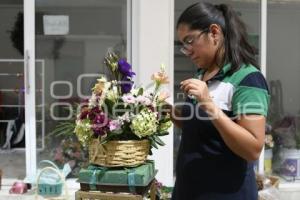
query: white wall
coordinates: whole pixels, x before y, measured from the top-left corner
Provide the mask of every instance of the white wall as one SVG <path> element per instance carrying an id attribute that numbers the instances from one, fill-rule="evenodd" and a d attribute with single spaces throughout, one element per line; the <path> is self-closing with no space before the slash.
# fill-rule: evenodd
<path id="1" fill-rule="evenodd" d="M 133 25 L 132 35 L 132 56 L 133 70 L 137 72 L 136 83 L 141 84 L 148 84 L 151 82 L 150 78 L 151 74 L 159 70 L 161 63 L 165 64 L 167 68 L 167 71 L 170 76 L 171 81 L 168 88 L 172 97 L 173 85 L 173 26 L 174 14 L 173 0 L 142 0 L 144 1 L 137 0 L 133 0 L 133 17 L 132 21 Z M 166 145 L 153 152 L 156 166 L 158 170 L 157 180 L 168 186 L 173 185 L 173 135 L 171 130 L 170 135 L 163 137 Z"/>

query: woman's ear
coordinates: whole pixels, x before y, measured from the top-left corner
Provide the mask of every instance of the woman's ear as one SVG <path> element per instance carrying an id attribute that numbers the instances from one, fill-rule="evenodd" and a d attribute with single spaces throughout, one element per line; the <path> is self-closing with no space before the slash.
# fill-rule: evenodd
<path id="1" fill-rule="evenodd" d="M 212 37 L 213 43 L 214 45 L 218 45 L 219 42 L 221 37 L 222 31 L 220 26 L 216 24 L 211 24 L 209 28 L 211 37 Z"/>

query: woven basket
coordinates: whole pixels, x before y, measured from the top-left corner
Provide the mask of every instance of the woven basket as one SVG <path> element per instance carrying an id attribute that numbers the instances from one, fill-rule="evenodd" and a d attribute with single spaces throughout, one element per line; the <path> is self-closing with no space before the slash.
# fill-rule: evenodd
<path id="1" fill-rule="evenodd" d="M 69 195 L 67 186 L 65 181 L 65 177 L 62 175 L 60 171 L 53 167 L 46 167 L 42 169 L 38 174 L 36 182 L 37 182 L 37 186 L 35 194 L 35 200 L 40 200 L 39 195 L 44 196 L 51 196 L 49 199 L 50 200 L 70 200 L 70 196 Z M 40 179 L 42 174 L 46 172 L 44 171 L 52 171 L 57 174 L 58 174 L 61 180 L 59 181 L 62 181 L 58 184 L 53 185 L 47 184 L 40 184 Z M 52 197 L 53 194 L 54 195 L 60 195 L 62 191 L 62 186 L 64 186 L 65 192 L 64 196 L 60 196 Z M 42 198 L 46 200 L 49 198 Z"/>
<path id="2" fill-rule="evenodd" d="M 145 162 L 149 153 L 150 145 L 149 140 L 138 140 L 116 141 L 110 141 L 104 144 L 101 144 L 98 139 L 94 139 L 89 146 L 89 163 L 107 167 L 119 167 L 123 166 L 125 167 L 136 166 Z"/>

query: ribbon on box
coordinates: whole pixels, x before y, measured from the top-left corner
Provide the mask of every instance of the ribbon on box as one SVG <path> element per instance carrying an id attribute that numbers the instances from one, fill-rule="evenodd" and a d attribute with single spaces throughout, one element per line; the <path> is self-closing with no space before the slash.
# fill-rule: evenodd
<path id="1" fill-rule="evenodd" d="M 135 193 L 136 192 L 135 187 L 136 183 L 135 185 L 135 170 L 133 169 L 126 169 L 126 171 L 128 175 L 128 184 L 129 190 L 131 193 Z"/>
<path id="2" fill-rule="evenodd" d="M 90 190 L 96 190 L 97 188 L 96 187 L 97 179 L 96 174 L 97 170 L 93 170 L 95 171 L 93 173 L 89 184 Z"/>
<path id="3" fill-rule="evenodd" d="M 97 190 L 97 187 L 96 186 L 98 182 L 97 180 L 102 178 L 101 177 L 106 173 L 107 169 L 106 167 L 99 167 L 91 165 L 88 168 L 88 169 L 93 171 L 91 178 L 89 182 L 90 191 L 91 190 Z M 96 173 L 99 172 L 101 173 Z"/>

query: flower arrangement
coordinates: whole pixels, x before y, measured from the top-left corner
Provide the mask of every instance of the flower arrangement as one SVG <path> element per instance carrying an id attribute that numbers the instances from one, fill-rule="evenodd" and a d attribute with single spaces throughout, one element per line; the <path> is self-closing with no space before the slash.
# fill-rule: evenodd
<path id="1" fill-rule="evenodd" d="M 77 176 L 79 172 L 80 169 L 88 164 L 86 161 L 87 153 L 87 151 L 83 149 L 81 144 L 80 144 L 76 138 L 72 137 L 68 137 L 68 138 L 61 140 L 60 144 L 54 149 L 51 153 L 53 157 L 53 161 L 59 166 L 63 166 L 65 163 L 69 163 L 72 169 L 71 175 L 73 176 Z"/>
<path id="2" fill-rule="evenodd" d="M 161 90 L 161 85 L 169 83 L 163 64 L 160 71 L 152 75 L 152 79 L 154 84 L 154 88 L 151 92 L 147 91 L 142 87 L 134 87 L 133 77 L 135 74 L 132 70 L 131 65 L 124 59 L 119 58 L 115 53 L 109 53 L 105 58 L 105 64 L 109 70 L 113 78 L 110 82 L 104 75 L 100 77 L 95 85 L 92 89 L 92 95 L 81 107 L 76 119 L 76 123 L 74 132 L 83 146 L 87 146 L 93 139 L 98 138 L 101 143 L 105 143 L 114 140 L 139 140 L 148 139 L 152 147 L 158 148 L 158 145 L 164 145 L 160 137 L 168 134 L 167 130 L 171 127 L 170 115 L 162 112 L 162 107 L 169 94 Z"/>

